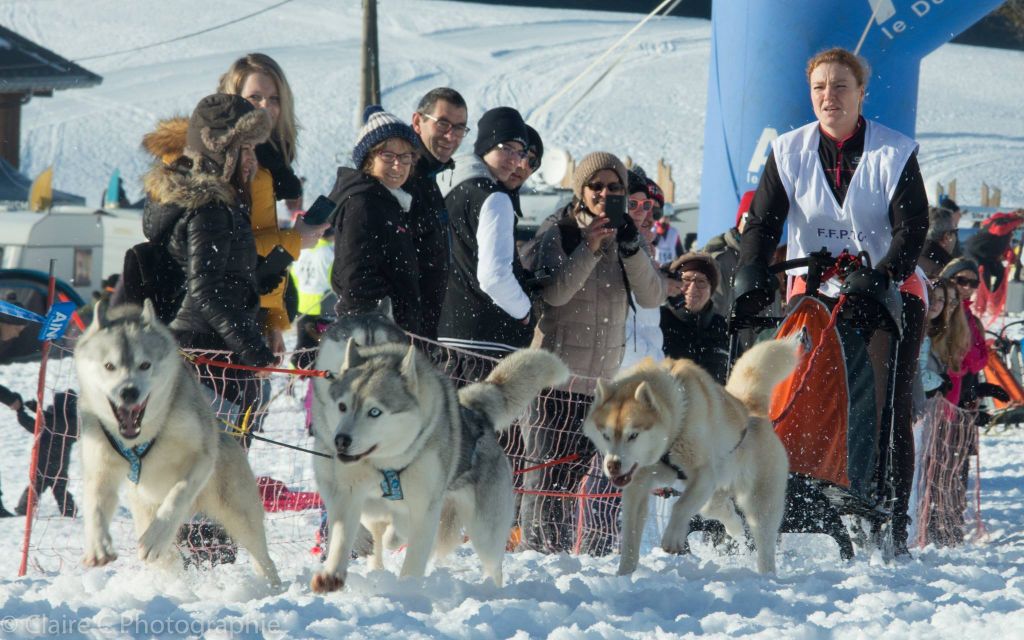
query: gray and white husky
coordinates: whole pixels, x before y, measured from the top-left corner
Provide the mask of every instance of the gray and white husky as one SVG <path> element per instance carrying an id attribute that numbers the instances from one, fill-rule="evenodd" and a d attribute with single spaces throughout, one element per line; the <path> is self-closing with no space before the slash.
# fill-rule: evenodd
<path id="1" fill-rule="evenodd" d="M 193 375 L 186 369 L 170 331 L 158 321 L 152 305 L 147 301 L 144 308 L 128 305 L 108 309 L 98 304 L 93 322 L 75 346 L 74 359 L 81 391 L 79 403 L 84 477 L 85 566 L 102 566 L 117 558 L 108 528 L 118 502 L 119 488 L 128 481 L 127 494 L 137 536 L 139 558 L 145 561 L 168 563 L 179 557 L 172 544 L 181 524 L 199 510 L 222 525 L 230 536 L 252 554 L 257 572 L 276 585 L 280 581 L 266 544 L 262 505 L 253 473 L 239 443 L 220 428 L 210 404 Z"/>
<path id="2" fill-rule="evenodd" d="M 313 577 L 311 588 L 318 593 L 343 588 L 350 554 L 361 521 L 374 536 L 370 569 L 381 569 L 383 549 L 408 544 L 401 576 L 424 576 L 431 553 L 441 558 L 461 542 L 464 526 L 487 576 L 502 585 L 502 559 L 513 519 L 514 502 L 511 467 L 496 438 L 496 432 L 507 428 L 543 388 L 563 382 L 570 372 L 554 354 L 538 350 L 523 350 L 507 356 L 484 381 L 467 386 L 456 393 L 451 380 L 435 369 L 428 358 L 411 345 L 393 342 L 361 347 L 352 337 L 346 342 L 341 366 L 330 366 L 338 355 L 336 345 L 322 341 L 316 369 L 332 371 L 335 377 L 314 381 L 313 426 L 317 449 L 332 456 L 313 461 L 319 492 L 326 505 L 329 525 L 328 553 L 323 569 Z"/>

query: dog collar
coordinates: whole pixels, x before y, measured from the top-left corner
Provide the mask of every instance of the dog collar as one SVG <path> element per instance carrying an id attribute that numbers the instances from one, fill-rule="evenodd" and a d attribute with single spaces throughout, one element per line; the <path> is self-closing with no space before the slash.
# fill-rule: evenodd
<path id="1" fill-rule="evenodd" d="M 660 462 L 667 466 L 671 469 L 676 473 L 678 479 L 683 480 L 687 480 L 687 477 L 685 473 L 682 468 L 671 462 L 668 451 L 661 457 Z"/>
<path id="2" fill-rule="evenodd" d="M 400 478 L 400 471 L 392 470 L 379 470 L 383 477 L 383 479 L 380 484 L 382 492 L 382 498 L 395 501 L 404 499 Z"/>
<path id="3" fill-rule="evenodd" d="M 142 459 L 147 455 L 155 441 L 155 438 L 144 443 L 131 447 L 126 447 L 112 435 L 103 426 L 102 430 L 108 441 L 117 453 L 128 462 L 130 467 L 127 477 L 134 484 L 138 484 L 140 479 Z"/>

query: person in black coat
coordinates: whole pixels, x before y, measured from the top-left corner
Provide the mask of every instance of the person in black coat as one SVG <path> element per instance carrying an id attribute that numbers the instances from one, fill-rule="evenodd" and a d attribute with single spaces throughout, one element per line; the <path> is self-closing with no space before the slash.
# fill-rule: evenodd
<path id="1" fill-rule="evenodd" d="M 257 168 L 254 147 L 268 137 L 271 125 L 267 114 L 237 95 L 215 94 L 202 99 L 190 117 L 183 156 L 169 163 L 158 162 L 145 178 L 147 195 L 142 228 L 149 241 L 166 243 L 167 249 L 186 276 L 186 290 L 182 304 L 169 326 L 183 348 L 230 351 L 225 359 L 260 368 L 274 364 L 277 358 L 264 341 L 258 321 L 260 291 L 272 290 L 285 273 L 266 274 L 257 280 L 258 259 L 248 209 L 248 184 Z M 242 410 L 257 401 L 258 389 L 250 372 L 217 368 L 199 374 L 202 382 L 211 387 L 216 394 Z"/>
<path id="2" fill-rule="evenodd" d="M 448 231 L 448 213 L 442 193 L 437 181 L 438 175 L 455 167 L 452 157 L 457 151 L 469 130 L 467 105 L 463 97 L 454 89 L 441 87 L 432 90 L 423 96 L 412 118 L 412 127 L 418 138 L 419 157 L 411 176 L 402 188 L 413 196 L 410 213 L 418 262 L 420 291 L 422 302 L 422 336 L 436 340 L 442 305 L 446 294 L 451 255 Z"/>
<path id="3" fill-rule="evenodd" d="M 728 338 L 725 318 L 714 310 L 712 294 L 717 288 L 720 276 L 715 260 L 708 254 L 692 252 L 681 256 L 673 261 L 668 268 L 668 298 L 661 310 L 661 327 L 664 337 L 664 351 L 667 357 L 675 359 L 686 358 L 694 361 L 705 369 L 721 384 L 725 384 L 728 365 Z"/>
<path id="4" fill-rule="evenodd" d="M 383 297 L 390 297 L 396 323 L 407 332 L 422 336 L 423 316 L 417 253 L 409 211 L 413 196 L 400 188 L 408 179 L 416 158 L 417 139 L 411 127 L 377 105 L 371 105 L 364 114 L 364 124 L 352 153 L 355 169 L 345 167 L 339 168 L 337 179 L 329 198 L 338 205 L 335 238 L 335 259 L 332 270 L 332 288 L 338 297 L 337 310 L 339 315 L 372 311 Z"/>

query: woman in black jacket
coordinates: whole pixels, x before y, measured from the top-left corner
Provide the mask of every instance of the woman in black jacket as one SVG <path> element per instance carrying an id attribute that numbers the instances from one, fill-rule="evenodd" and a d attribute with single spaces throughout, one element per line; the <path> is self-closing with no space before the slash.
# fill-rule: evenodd
<path id="1" fill-rule="evenodd" d="M 364 114 L 364 124 L 352 153 L 355 169 L 345 167 L 339 168 L 336 182 L 329 198 L 339 206 L 335 224 L 335 258 L 332 270 L 332 288 L 339 298 L 336 309 L 339 314 L 361 313 L 374 309 L 381 298 L 390 297 L 395 321 L 406 332 L 421 334 L 422 313 L 415 239 L 409 217 L 412 196 L 400 188 L 408 179 L 417 158 L 415 134 L 411 127 L 377 105 L 370 105 Z"/>
<path id="2" fill-rule="evenodd" d="M 268 116 L 237 95 L 215 94 L 202 99 L 190 118 L 183 155 L 169 163 L 159 162 L 145 177 L 147 200 L 144 216 L 144 232 L 150 241 L 163 243 L 187 277 L 184 299 L 170 326 L 180 346 L 186 348 L 230 352 L 222 359 L 259 367 L 271 365 L 277 359 L 265 343 L 257 321 L 260 288 L 256 277 L 257 255 L 249 217 L 247 184 L 256 168 L 254 146 L 266 140 L 270 127 Z M 255 400 L 251 373 L 218 367 L 201 373 L 201 381 L 222 398 L 242 411 Z M 278 282 L 283 274 L 270 274 L 264 286 Z"/>
<path id="3" fill-rule="evenodd" d="M 724 385 L 728 363 L 728 341 L 726 321 L 723 316 L 715 312 L 712 296 L 720 280 L 717 264 L 709 254 L 693 252 L 676 258 L 668 268 L 668 300 L 661 310 L 661 327 L 664 338 L 664 351 L 667 357 L 675 359 L 686 358 L 694 361 L 709 372 L 716 381 Z"/>

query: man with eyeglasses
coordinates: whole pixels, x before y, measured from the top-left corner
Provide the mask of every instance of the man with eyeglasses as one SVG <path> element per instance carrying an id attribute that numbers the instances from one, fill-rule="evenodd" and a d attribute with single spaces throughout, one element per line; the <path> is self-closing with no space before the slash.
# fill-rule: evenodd
<path id="1" fill-rule="evenodd" d="M 528 158 L 529 135 L 526 125 L 518 111 L 510 107 L 499 107 L 487 111 L 478 122 L 478 132 L 472 153 L 460 155 L 450 181 L 443 176 L 440 182 L 449 216 L 453 258 L 439 329 L 439 341 L 458 347 L 498 357 L 528 345 L 533 335 L 530 299 L 524 288 L 527 274 L 515 252 L 516 215 L 505 183 L 519 164 Z M 474 375 L 486 374 L 474 368 Z"/>
<path id="2" fill-rule="evenodd" d="M 420 327 L 425 338 L 436 339 L 441 310 L 447 288 L 448 274 L 451 259 L 448 232 L 448 216 L 441 190 L 437 182 L 437 175 L 454 168 L 453 156 L 469 131 L 467 126 L 468 110 L 464 99 L 455 89 L 440 87 L 432 90 L 422 97 L 412 118 L 412 128 L 419 140 L 419 158 L 412 174 L 402 188 L 414 197 L 409 214 L 419 266 L 419 284 L 424 318 Z"/>
<path id="3" fill-rule="evenodd" d="M 523 185 L 540 166 L 543 155 L 543 143 L 539 133 L 531 126 L 527 124 L 528 142 L 526 150 L 527 155 L 518 162 L 507 180 L 502 183 L 510 194 L 517 217 L 521 218 L 523 214 L 520 203 L 519 192 Z"/>
<path id="4" fill-rule="evenodd" d="M 697 252 L 692 252 L 675 259 L 667 269 L 668 283 L 668 298 L 661 311 L 661 328 L 664 335 L 664 348 L 666 356 L 675 359 L 686 358 L 694 361 L 705 369 L 721 384 L 725 383 L 728 364 L 728 339 L 725 318 L 714 309 L 712 295 L 720 281 L 720 275 L 716 262 L 709 254 Z"/>

